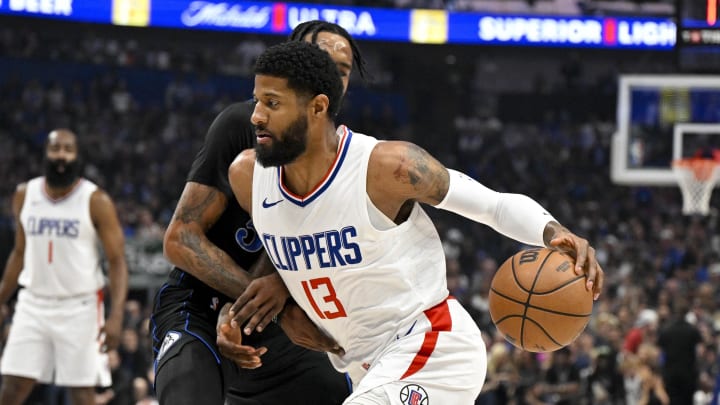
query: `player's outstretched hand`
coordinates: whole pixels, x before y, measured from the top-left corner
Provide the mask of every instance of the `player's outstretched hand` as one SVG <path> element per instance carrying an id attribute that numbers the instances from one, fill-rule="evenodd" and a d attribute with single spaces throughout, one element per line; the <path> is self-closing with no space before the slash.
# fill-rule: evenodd
<path id="1" fill-rule="evenodd" d="M 299 346 L 312 350 L 332 353 L 341 356 L 345 354 L 344 349 L 333 339 L 320 330 L 310 319 L 304 311 L 295 303 L 288 303 L 283 311 L 279 322 L 281 327 L 292 342 Z"/>
<path id="2" fill-rule="evenodd" d="M 261 356 L 267 352 L 267 347 L 261 347 L 257 349 L 251 346 L 242 345 L 242 334 L 239 328 L 233 328 L 230 324 L 231 319 L 229 315 L 231 304 L 227 302 L 221 310 L 216 328 L 217 336 L 217 343 L 220 353 L 227 358 L 232 360 L 240 367 L 250 369 L 258 368 L 262 365 Z"/>
<path id="3" fill-rule="evenodd" d="M 558 226 L 550 243 L 550 246 L 566 253 L 575 258 L 576 262 L 575 271 L 576 275 L 586 274 L 586 288 L 588 291 L 592 290 L 594 299 L 598 299 L 602 291 L 604 283 L 604 272 L 597 260 L 594 249 L 587 240 L 569 231 L 567 228 Z"/>
<path id="4" fill-rule="evenodd" d="M 273 272 L 272 274 L 258 278 L 252 281 L 230 309 L 230 316 L 232 319 L 232 326 L 236 328 L 248 321 L 243 330 L 245 334 L 250 335 L 254 329 L 260 332 L 269 324 L 276 315 L 282 311 L 286 301 L 289 296 L 289 293 L 280 276 L 277 272 Z"/>

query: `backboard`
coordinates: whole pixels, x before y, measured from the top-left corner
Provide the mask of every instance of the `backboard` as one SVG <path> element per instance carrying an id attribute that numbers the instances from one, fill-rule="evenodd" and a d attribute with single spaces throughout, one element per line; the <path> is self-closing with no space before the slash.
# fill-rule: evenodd
<path id="1" fill-rule="evenodd" d="M 671 169 L 672 160 L 700 155 L 713 158 L 713 151 L 720 151 L 720 75 L 625 75 L 619 81 L 617 113 L 617 131 L 613 138 L 611 156 L 611 179 L 618 184 L 635 185 L 677 186 L 677 179 Z"/>

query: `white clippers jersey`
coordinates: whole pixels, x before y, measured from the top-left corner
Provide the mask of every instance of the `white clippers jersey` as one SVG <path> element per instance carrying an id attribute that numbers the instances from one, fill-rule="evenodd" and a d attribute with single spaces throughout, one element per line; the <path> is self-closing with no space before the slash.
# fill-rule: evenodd
<path id="1" fill-rule="evenodd" d="M 90 197 L 97 188 L 95 184 L 85 179 L 81 179 L 70 193 L 62 199 L 53 200 L 46 194 L 44 177 L 37 177 L 27 183 L 26 196 L 21 210 L 20 217 L 25 234 L 26 243 L 24 257 L 24 266 L 19 278 L 19 284 L 38 296 L 53 297 L 68 297 L 97 291 L 104 283 L 100 262 L 99 240 L 90 215 Z"/>
<path id="2" fill-rule="evenodd" d="M 315 323 L 331 335 L 347 351 L 343 357 L 329 356 L 338 370 L 345 371 L 364 363 L 373 363 L 384 347 L 412 330 L 414 320 L 426 310 L 444 300 L 448 295 L 444 254 L 439 237 L 433 223 L 417 203 L 406 223 L 381 231 L 371 224 L 368 206 L 372 205 L 366 192 L 366 177 L 369 157 L 378 140 L 349 130 L 342 125 L 338 130 L 340 141 L 337 158 L 322 181 L 307 196 L 296 196 L 282 185 L 282 168 L 255 165 L 253 181 L 253 221 L 266 249 L 293 297 Z"/>

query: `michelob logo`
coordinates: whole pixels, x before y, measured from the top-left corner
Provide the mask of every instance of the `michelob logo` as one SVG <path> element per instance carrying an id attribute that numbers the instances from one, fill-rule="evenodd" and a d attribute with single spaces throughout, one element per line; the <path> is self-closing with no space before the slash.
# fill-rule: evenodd
<path id="1" fill-rule="evenodd" d="M 410 27 L 410 40 L 415 43 L 438 44 L 446 43 L 448 36 L 448 16 L 446 11 L 442 10 L 419 10 L 411 10 Z"/>
<path id="2" fill-rule="evenodd" d="M 114 25 L 133 26 L 148 26 L 150 18 L 150 0 L 113 0 L 112 17 L 112 22 Z"/>
<path id="3" fill-rule="evenodd" d="M 305 21 L 321 19 L 328 22 L 337 24 L 344 28 L 352 35 L 366 35 L 371 37 L 376 35 L 377 29 L 372 14 L 367 11 L 355 11 L 347 9 L 304 7 L 289 6 L 287 10 L 288 25 L 293 28 Z"/>
<path id="4" fill-rule="evenodd" d="M 197 1 L 193 1 L 188 6 L 181 14 L 181 21 L 184 26 L 191 27 L 202 26 L 223 27 L 227 27 L 249 29 L 261 29 L 265 28 L 270 20 L 272 10 L 271 6 L 261 6 L 257 4 L 248 5 L 223 2 Z"/>

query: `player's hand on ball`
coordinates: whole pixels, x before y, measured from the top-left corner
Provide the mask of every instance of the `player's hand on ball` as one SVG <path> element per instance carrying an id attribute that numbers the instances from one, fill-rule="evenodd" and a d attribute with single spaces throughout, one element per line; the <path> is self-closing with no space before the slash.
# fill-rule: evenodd
<path id="1" fill-rule="evenodd" d="M 255 348 L 251 346 L 242 345 L 242 333 L 240 329 L 236 327 L 232 327 L 230 323 L 231 319 L 229 315 L 231 304 L 227 303 L 221 309 L 216 328 L 217 336 L 217 343 L 220 353 L 227 358 L 232 360 L 240 367 L 250 369 L 258 368 L 262 365 L 261 356 L 268 352 L 266 347 Z"/>
<path id="2" fill-rule="evenodd" d="M 593 290 L 593 299 L 598 299 L 602 291 L 604 283 L 604 272 L 597 260 L 595 250 L 586 239 L 578 236 L 559 224 L 552 222 L 547 225 L 554 232 L 550 241 L 549 246 L 568 254 L 575 259 L 575 273 L 579 275 L 585 273 L 587 277 L 586 284 L 587 291 Z"/>
<path id="3" fill-rule="evenodd" d="M 311 350 L 329 352 L 341 356 L 345 354 L 344 349 L 333 339 L 320 330 L 309 318 L 305 312 L 296 303 L 289 303 L 285 308 L 280 319 L 280 326 L 293 343 L 297 345 Z"/>
<path id="4" fill-rule="evenodd" d="M 258 278 L 252 281 L 230 309 L 230 316 L 232 319 L 232 326 L 236 327 L 243 325 L 247 322 L 243 330 L 245 334 L 250 335 L 254 329 L 260 332 L 271 322 L 273 318 L 282 311 L 289 296 L 289 293 L 280 276 L 276 271 L 272 274 Z"/>

